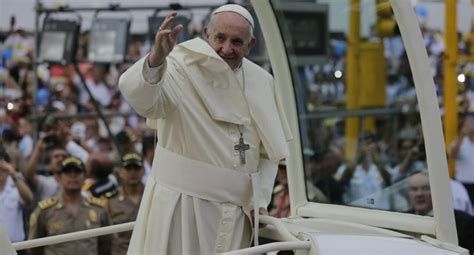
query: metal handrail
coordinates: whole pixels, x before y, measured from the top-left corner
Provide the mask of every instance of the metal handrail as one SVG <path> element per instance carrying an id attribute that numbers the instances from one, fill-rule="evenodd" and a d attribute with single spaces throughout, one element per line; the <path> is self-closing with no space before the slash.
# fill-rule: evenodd
<path id="1" fill-rule="evenodd" d="M 78 113 L 71 114 L 67 113 L 62 113 L 42 114 L 38 114 L 34 116 L 29 117 L 30 122 L 31 121 L 37 121 L 43 119 L 48 116 L 50 116 L 54 118 L 55 119 L 87 119 L 96 118 L 100 115 L 99 114 L 95 112 L 80 112 Z M 138 114 L 135 112 L 122 112 L 116 111 L 118 112 L 105 112 L 104 111 L 103 116 L 107 118 L 110 117 L 126 117 Z"/>
<path id="2" fill-rule="evenodd" d="M 260 222 L 264 224 L 266 224 L 273 225 L 276 229 L 277 232 L 282 236 L 284 240 L 293 241 L 301 241 L 288 231 L 288 229 L 282 224 L 281 219 L 270 216 L 264 215 L 260 215 Z"/>
<path id="3" fill-rule="evenodd" d="M 281 242 L 271 243 L 243 249 L 224 253 L 219 253 L 222 255 L 242 255 L 266 253 L 268 252 L 284 250 L 298 250 L 296 249 L 309 250 L 311 247 L 311 243 L 308 241 L 290 241 L 288 242 Z"/>
<path id="4" fill-rule="evenodd" d="M 134 226 L 135 222 L 126 223 L 110 226 L 97 228 L 93 229 L 74 232 L 69 233 L 60 235 L 52 236 L 25 241 L 13 243 L 12 245 L 15 250 L 21 250 L 51 245 L 72 241 L 84 239 L 111 234 L 128 231 L 132 230 Z"/>
<path id="5" fill-rule="evenodd" d="M 18 242 L 12 244 L 15 250 L 21 250 L 45 246 L 72 241 L 73 241 L 122 232 L 129 231 L 133 229 L 135 222 L 131 222 L 116 225 L 80 231 L 59 235 Z M 310 245 L 309 242 L 299 240 L 286 229 L 280 219 L 271 216 L 261 215 L 259 220 L 264 224 L 273 225 L 278 233 L 289 242 L 281 242 L 263 245 L 240 250 L 225 254 L 245 254 L 263 251 L 275 251 L 275 249 L 309 249 Z"/>
<path id="6" fill-rule="evenodd" d="M 338 109 L 334 110 L 326 110 L 316 111 L 300 115 L 299 117 L 302 119 L 312 120 L 317 119 L 338 118 L 361 117 L 384 116 L 401 114 L 410 113 L 410 112 L 402 112 L 401 110 L 394 108 L 389 108 L 383 107 L 385 108 L 371 108 L 367 109 L 347 110 Z M 411 111 L 412 113 L 416 111 Z"/>

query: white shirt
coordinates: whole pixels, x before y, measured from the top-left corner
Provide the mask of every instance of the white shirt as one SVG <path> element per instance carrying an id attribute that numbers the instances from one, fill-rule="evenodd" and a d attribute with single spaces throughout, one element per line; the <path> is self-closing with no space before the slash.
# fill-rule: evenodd
<path id="1" fill-rule="evenodd" d="M 20 150 L 25 158 L 29 158 L 30 154 L 31 155 L 33 148 L 33 140 L 31 136 L 32 135 L 27 134 L 23 136 L 18 145 Z"/>
<path id="2" fill-rule="evenodd" d="M 144 173 L 145 172 L 143 177 L 142 178 L 142 183 L 145 184 L 146 184 L 147 181 L 150 174 L 152 170 L 152 166 L 145 160 L 143 162 Z"/>
<path id="3" fill-rule="evenodd" d="M 455 179 L 463 183 L 474 183 L 474 142 L 471 142 L 468 137 L 464 137 L 461 143 L 461 146 L 455 162 L 456 168 Z"/>
<path id="4" fill-rule="evenodd" d="M 101 106 L 106 107 L 109 105 L 112 99 L 112 94 L 107 87 L 103 82 L 97 83 L 91 80 L 86 80 L 86 84 L 95 100 L 100 103 Z M 82 82 L 77 78 L 76 77 L 75 82 L 76 86 L 79 88 L 80 92 L 80 100 L 81 104 L 85 105 L 89 100 L 90 98 L 88 93 L 82 84 Z"/>
<path id="5" fill-rule="evenodd" d="M 71 155 L 80 159 L 83 163 L 87 162 L 89 157 L 89 153 L 83 148 L 78 144 L 72 140 L 67 143 L 66 148 L 67 152 Z"/>
<path id="6" fill-rule="evenodd" d="M 58 194 L 60 190 L 60 186 L 59 185 L 55 179 L 54 176 L 51 176 L 37 175 L 37 186 L 36 190 L 33 191 L 34 199 L 36 201 L 40 201 L 54 196 Z"/>
<path id="7" fill-rule="evenodd" d="M 11 241 L 12 242 L 16 242 L 25 240 L 25 233 L 23 227 L 23 216 L 22 207 L 24 204 L 20 196 L 17 187 L 9 175 L 4 191 L 0 193 L 0 225 L 2 225 L 6 231 Z"/>
<path id="8" fill-rule="evenodd" d="M 387 196 L 382 192 L 384 187 L 384 182 L 382 177 L 377 169 L 377 165 L 371 164 L 366 172 L 359 163 L 356 167 L 347 189 L 344 194 L 344 198 L 345 203 L 357 206 L 384 209 L 389 210 L 389 201 Z M 343 174 L 347 169 L 345 165 L 341 165 L 335 175 L 336 180 L 340 180 Z"/>
<path id="9" fill-rule="evenodd" d="M 474 112 L 474 91 L 470 90 L 468 90 L 465 94 L 466 97 L 469 102 L 469 107 L 468 112 Z"/>
<path id="10" fill-rule="evenodd" d="M 450 180 L 450 185 L 452 193 L 453 199 L 453 205 L 454 209 L 459 210 L 474 216 L 474 209 L 471 202 L 469 195 L 465 187 L 459 182 L 455 180 Z"/>
<path id="11" fill-rule="evenodd" d="M 401 165 L 399 164 L 393 167 L 387 166 L 389 167 L 385 167 L 390 174 L 392 183 L 400 181 L 402 179 L 406 178 L 416 172 L 426 169 L 426 165 L 425 162 L 419 160 L 415 160 L 408 166 L 404 174 L 400 174 L 400 167 Z"/>
<path id="12" fill-rule="evenodd" d="M 11 35 L 5 40 L 4 45 L 5 48 L 11 48 L 13 51 L 13 55 L 16 57 L 26 57 L 29 51 L 30 51 L 34 49 L 34 38 L 30 36 L 23 37 L 16 33 Z"/>

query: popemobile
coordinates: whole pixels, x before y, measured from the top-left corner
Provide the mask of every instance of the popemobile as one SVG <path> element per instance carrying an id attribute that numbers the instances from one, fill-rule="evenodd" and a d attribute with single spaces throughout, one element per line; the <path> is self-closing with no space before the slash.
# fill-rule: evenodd
<path id="1" fill-rule="evenodd" d="M 411 1 L 376 1 L 370 6 L 359 0 L 317 1 L 251 0 L 247 7 L 259 23 L 255 32 L 263 36 L 250 56 L 253 61 L 270 68 L 275 80 L 275 89 L 289 123 L 293 139 L 287 143 L 291 154 L 285 161 L 288 186 L 280 186 L 276 193 L 287 192 L 289 201 L 286 205 L 289 213 L 278 218 L 270 216 L 260 216 L 260 222 L 267 225 L 259 230 L 260 245 L 224 254 L 255 254 L 289 250 L 297 254 L 464 254 L 469 254 L 468 250 L 459 246 L 466 237 L 458 235 L 450 183 L 445 141 L 452 142 L 453 133 L 443 133 L 441 114 L 430 64 L 419 19 Z M 11 244 L 0 230 L 0 254 L 16 254 L 15 251 L 113 233 L 132 230 L 134 222 Z M 402 103 L 399 108 L 387 106 L 396 94 L 386 95 L 387 76 L 410 83 L 413 99 L 411 103 Z M 347 16 L 347 39 L 332 34 L 330 39 L 329 22 Z M 395 42 L 406 51 L 406 57 L 402 54 L 391 62 L 386 61 L 384 54 Z M 421 120 L 418 126 L 411 129 L 397 124 L 392 120 L 400 115 Z M 381 148 L 381 141 L 391 141 L 384 144 L 394 144 L 398 153 L 393 163 L 383 157 L 390 148 Z M 367 15 L 376 16 L 376 24 L 365 30 L 364 41 L 361 34 L 361 18 Z M 443 116 L 448 120 L 453 116 L 446 88 Z M 401 165 L 407 153 L 418 153 L 411 167 Z M 409 152 L 403 151 L 405 140 L 411 140 L 413 149 Z M 272 209 L 281 205 L 282 198 L 273 200 Z M 447 0 L 446 11 L 453 1 Z M 393 71 L 404 69 L 404 74 Z M 447 43 L 446 47 L 448 52 L 451 44 Z"/>

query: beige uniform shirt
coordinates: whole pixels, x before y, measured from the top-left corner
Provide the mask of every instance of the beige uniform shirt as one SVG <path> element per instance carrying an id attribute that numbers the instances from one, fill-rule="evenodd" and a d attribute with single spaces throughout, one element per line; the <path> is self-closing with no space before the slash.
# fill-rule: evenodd
<path id="1" fill-rule="evenodd" d="M 105 208 L 95 202 L 83 199 L 79 207 L 79 211 L 77 215 L 73 215 L 65 206 L 61 194 L 60 196 L 44 200 L 38 203 L 38 207 L 33 213 L 30 218 L 30 222 L 29 239 L 33 239 L 63 234 L 78 231 L 106 226 L 110 226 L 110 219 Z M 47 246 L 41 248 L 35 249 L 35 254 L 55 255 L 72 254 L 90 255 L 97 254 L 110 254 L 110 236 L 104 236 L 100 237 L 87 239 Z"/>
<path id="2" fill-rule="evenodd" d="M 136 220 L 137 214 L 138 214 L 139 204 L 135 204 L 131 199 L 127 197 L 122 188 L 120 187 L 117 195 L 109 199 L 109 212 L 113 225 L 118 224 L 131 222 Z M 132 233 L 131 231 L 124 232 L 118 233 L 113 237 L 112 242 L 112 255 L 119 255 L 126 254 Z"/>

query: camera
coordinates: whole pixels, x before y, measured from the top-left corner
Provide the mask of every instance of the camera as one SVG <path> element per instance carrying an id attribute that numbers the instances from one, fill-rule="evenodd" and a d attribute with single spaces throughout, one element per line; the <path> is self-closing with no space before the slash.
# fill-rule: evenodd
<path id="1" fill-rule="evenodd" d="M 60 144 L 60 142 L 58 136 L 54 134 L 48 134 L 48 135 L 43 138 L 45 139 L 43 139 L 45 143 L 48 148 L 56 146 Z"/>

